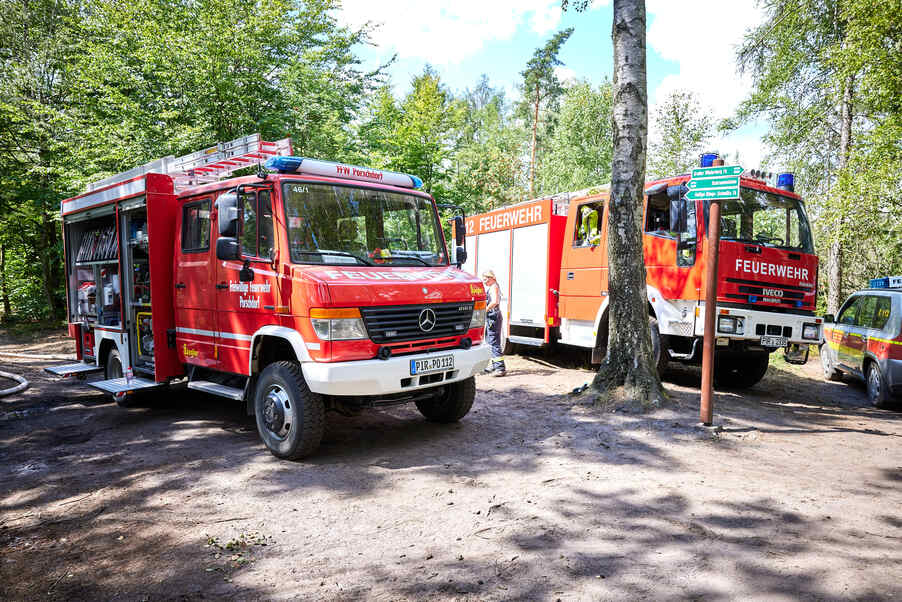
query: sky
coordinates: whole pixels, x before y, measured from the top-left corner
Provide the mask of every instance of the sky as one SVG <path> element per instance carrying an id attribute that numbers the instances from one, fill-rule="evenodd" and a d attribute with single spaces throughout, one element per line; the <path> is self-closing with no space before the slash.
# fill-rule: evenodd
<path id="1" fill-rule="evenodd" d="M 340 22 L 356 28 L 368 22 L 378 25 L 372 35 L 373 46 L 358 49 L 367 66 L 376 66 L 396 54 L 398 60 L 388 69 L 397 96 L 408 93 L 411 79 L 428 64 L 440 74 L 442 81 L 457 93 L 473 88 L 484 73 L 493 87 L 504 87 L 510 100 L 518 97 L 517 86 L 528 59 L 557 31 L 571 26 L 575 30 L 558 57 L 565 63 L 557 72 L 562 79 L 581 79 L 597 84 L 612 76 L 611 0 L 594 0 L 586 12 L 560 11 L 560 0 L 343 0 L 338 16 Z M 752 0 L 731 0 L 725 3 L 700 0 L 647 0 L 647 71 L 651 126 L 656 104 L 674 89 L 692 90 L 716 121 L 730 116 L 749 90 L 749 81 L 738 74 L 734 63 L 735 50 L 747 29 L 756 26 L 763 18 Z M 753 123 L 712 142 L 710 149 L 733 155 L 738 152 L 741 164 L 748 169 L 760 166 L 766 150 L 760 141 L 765 131 L 764 123 Z"/>

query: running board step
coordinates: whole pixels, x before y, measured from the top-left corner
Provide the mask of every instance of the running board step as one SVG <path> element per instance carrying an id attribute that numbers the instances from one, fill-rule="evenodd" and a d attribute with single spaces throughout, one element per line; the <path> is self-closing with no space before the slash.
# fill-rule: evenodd
<path id="1" fill-rule="evenodd" d="M 86 383 L 89 386 L 114 395 L 119 395 L 136 391 L 161 387 L 164 383 L 158 383 L 152 380 L 136 377 L 129 380 L 124 377 L 119 378 Z"/>
<path id="2" fill-rule="evenodd" d="M 508 336 L 507 340 L 513 343 L 526 345 L 530 346 L 541 347 L 545 345 L 545 341 L 541 338 L 528 337 L 522 336 L 512 335 Z"/>
<path id="3" fill-rule="evenodd" d="M 99 366 L 82 362 L 50 366 L 44 367 L 44 371 L 61 377 L 66 377 L 78 374 L 86 374 L 103 371 L 103 366 Z"/>
<path id="4" fill-rule="evenodd" d="M 199 381 L 190 381 L 187 386 L 190 389 L 196 390 L 223 397 L 239 401 L 244 399 L 244 391 L 245 390 L 209 381 L 197 380 Z"/>

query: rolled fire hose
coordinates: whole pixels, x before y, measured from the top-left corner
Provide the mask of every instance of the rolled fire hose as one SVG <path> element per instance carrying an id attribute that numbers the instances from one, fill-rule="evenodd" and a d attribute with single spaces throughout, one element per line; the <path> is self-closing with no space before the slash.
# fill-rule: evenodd
<path id="1" fill-rule="evenodd" d="M 10 395 L 23 391 L 29 387 L 30 385 L 29 381 L 22 376 L 0 370 L 0 377 L 17 381 L 19 384 L 10 388 L 0 390 L 0 397 L 4 397 Z"/>

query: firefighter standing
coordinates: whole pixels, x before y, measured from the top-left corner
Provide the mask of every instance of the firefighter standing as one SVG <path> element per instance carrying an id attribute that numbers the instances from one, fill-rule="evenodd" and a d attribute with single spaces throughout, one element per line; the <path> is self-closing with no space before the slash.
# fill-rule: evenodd
<path id="1" fill-rule="evenodd" d="M 487 339 L 492 351 L 492 365 L 485 370 L 496 376 L 504 376 L 506 372 L 501 346 L 502 318 L 499 305 L 501 294 L 499 285 L 492 270 L 485 270 L 481 276 L 486 288 L 487 302 L 486 310 Z"/>

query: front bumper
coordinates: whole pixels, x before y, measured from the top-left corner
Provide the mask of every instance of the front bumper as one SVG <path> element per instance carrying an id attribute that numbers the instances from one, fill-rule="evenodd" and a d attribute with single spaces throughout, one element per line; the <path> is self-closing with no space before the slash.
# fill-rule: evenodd
<path id="1" fill-rule="evenodd" d="M 466 379 L 481 371 L 487 366 L 491 351 L 487 344 L 479 344 L 467 349 L 454 349 L 392 357 L 386 360 L 379 359 L 330 363 L 322 362 L 306 362 L 301 365 L 307 385 L 311 391 L 325 395 L 367 396 L 386 395 L 428 388 Z M 410 360 L 449 355 L 454 355 L 454 369 L 449 371 L 418 376 L 410 376 Z"/>
<path id="2" fill-rule="evenodd" d="M 817 345 L 823 342 L 823 324 L 816 322 L 815 316 L 808 316 L 755 310 L 731 307 L 718 307 L 718 316 L 721 310 L 727 310 L 730 317 L 740 317 L 744 319 L 744 329 L 743 334 L 724 333 L 717 331 L 717 320 L 715 320 L 715 336 L 719 338 L 727 338 L 731 340 L 760 341 L 762 334 L 767 334 L 778 336 L 787 336 L 788 342 L 793 343 L 811 345 Z M 817 324 L 818 334 L 816 339 L 806 339 L 802 337 L 803 324 Z M 704 336 L 704 303 L 699 308 L 700 313 L 695 326 L 696 336 Z M 763 326 L 763 333 L 759 331 Z"/>

